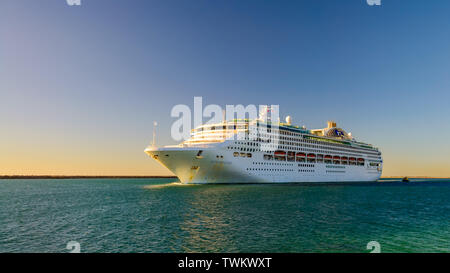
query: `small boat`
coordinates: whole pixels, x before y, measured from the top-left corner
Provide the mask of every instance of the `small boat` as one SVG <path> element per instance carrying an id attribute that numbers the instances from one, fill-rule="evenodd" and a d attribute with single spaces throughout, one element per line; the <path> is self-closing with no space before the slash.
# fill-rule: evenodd
<path id="1" fill-rule="evenodd" d="M 409 178 L 408 177 L 404 177 L 402 180 L 402 182 L 410 182 Z"/>

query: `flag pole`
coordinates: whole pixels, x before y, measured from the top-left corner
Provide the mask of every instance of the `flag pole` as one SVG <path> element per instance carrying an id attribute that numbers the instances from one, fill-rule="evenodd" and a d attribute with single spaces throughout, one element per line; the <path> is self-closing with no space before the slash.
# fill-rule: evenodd
<path id="1" fill-rule="evenodd" d="M 153 136 L 152 147 L 155 147 L 156 131 L 157 123 L 155 120 L 153 124 L 154 125 L 153 128 Z"/>

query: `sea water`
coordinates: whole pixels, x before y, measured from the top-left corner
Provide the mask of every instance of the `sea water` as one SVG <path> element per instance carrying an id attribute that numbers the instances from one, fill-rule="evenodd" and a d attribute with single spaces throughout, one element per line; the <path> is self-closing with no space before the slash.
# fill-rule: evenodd
<path id="1" fill-rule="evenodd" d="M 440 179 L 414 179 L 408 184 L 391 178 L 376 183 L 325 185 L 304 185 L 300 184 L 274 185 L 184 185 L 173 179 L 19 179 L 15 180 L 0 180 L 0 252 L 70 252 L 69 242 L 78 244 L 80 252 L 363 252 L 369 252 L 368 243 L 374 241 L 379 244 L 381 252 L 450 252 L 450 180 Z"/>

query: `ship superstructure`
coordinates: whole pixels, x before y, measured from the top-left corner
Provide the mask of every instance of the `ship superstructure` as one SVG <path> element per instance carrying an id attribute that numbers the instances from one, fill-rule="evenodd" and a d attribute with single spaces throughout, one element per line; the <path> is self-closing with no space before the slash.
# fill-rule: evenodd
<path id="1" fill-rule="evenodd" d="M 178 145 L 159 148 L 152 146 L 148 147 L 145 152 L 170 170 L 184 183 L 281 183 L 320 182 L 361 182 L 376 181 L 381 177 L 383 163 L 381 153 L 378 149 L 369 144 L 355 140 L 352 135 L 337 126 L 335 122 L 329 121 L 327 127 L 322 129 L 308 130 L 304 127 L 294 126 L 288 116 L 285 123 L 263 122 L 259 120 L 236 119 L 215 124 L 208 124 L 200 126 L 192 130 L 191 137 L 187 140 Z"/>

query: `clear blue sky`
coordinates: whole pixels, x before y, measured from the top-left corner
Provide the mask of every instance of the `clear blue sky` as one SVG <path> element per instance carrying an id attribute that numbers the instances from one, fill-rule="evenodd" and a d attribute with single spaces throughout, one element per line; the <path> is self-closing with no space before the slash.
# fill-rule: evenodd
<path id="1" fill-rule="evenodd" d="M 159 122 L 158 145 L 170 144 L 171 108 L 177 104 L 193 105 L 193 96 L 203 96 L 204 104 L 279 104 L 282 116 L 290 114 L 296 123 L 312 128 L 324 127 L 327 119 L 332 119 L 359 139 L 380 146 L 385 157 L 385 175 L 435 175 L 450 176 L 450 146 L 447 139 L 450 134 L 450 16 L 450 1 L 419 1 L 383 0 L 380 7 L 368 6 L 365 0 L 327 0 L 290 1 L 246 0 L 156 0 L 83 0 L 80 7 L 69 7 L 64 0 L 1 0 L 0 5 L 0 120 L 3 129 L 0 135 L 0 173 L 69 174 L 169 174 L 142 152 L 151 139 L 153 119 Z"/>

